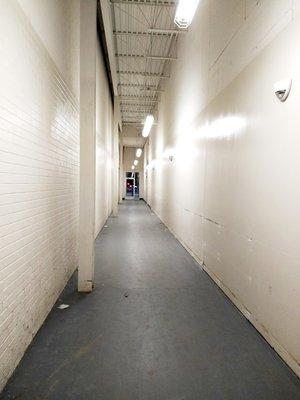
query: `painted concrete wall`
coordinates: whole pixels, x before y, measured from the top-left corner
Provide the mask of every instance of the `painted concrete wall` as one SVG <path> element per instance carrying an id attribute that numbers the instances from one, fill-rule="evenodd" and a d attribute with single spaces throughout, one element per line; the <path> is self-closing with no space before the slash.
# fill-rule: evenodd
<path id="1" fill-rule="evenodd" d="M 113 160 L 113 138 L 112 134 L 113 130 L 113 111 L 112 102 L 110 94 L 100 46 L 98 43 L 96 62 L 96 191 L 95 214 L 96 219 L 95 228 L 95 237 L 99 233 L 112 210 L 112 182 Z"/>
<path id="2" fill-rule="evenodd" d="M 216 0 L 202 0 L 190 32 L 180 39 L 178 57 L 160 107 L 157 127 L 153 130 L 146 148 L 148 157 L 146 197 L 152 208 L 190 251 L 204 266 L 207 271 L 296 372 L 300 374 L 300 290 L 299 246 L 300 232 L 299 206 L 300 202 L 300 138 L 299 134 L 300 118 L 300 29 L 299 2 L 284 0 L 247 1 L 231 0 L 224 2 Z M 292 92 L 286 103 L 280 103 L 273 93 L 273 82 L 286 77 L 293 78 Z M 173 162 L 168 156 L 174 154 Z"/>
<path id="3" fill-rule="evenodd" d="M 145 138 L 142 137 L 141 132 L 141 128 L 137 128 L 134 126 L 123 125 L 122 131 L 123 141 L 123 145 L 126 147 L 138 147 L 143 148 L 145 142 Z"/>

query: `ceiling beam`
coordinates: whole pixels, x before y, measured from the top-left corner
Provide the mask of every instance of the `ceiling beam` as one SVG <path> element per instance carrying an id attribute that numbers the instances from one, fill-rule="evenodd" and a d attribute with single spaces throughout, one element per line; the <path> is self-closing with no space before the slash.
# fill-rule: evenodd
<path id="1" fill-rule="evenodd" d="M 154 55 L 150 55 L 134 54 L 120 53 L 116 53 L 115 56 L 119 58 L 136 58 L 145 59 L 160 60 L 164 60 L 162 61 L 169 60 L 176 60 L 176 58 L 168 56 Z"/>
<path id="2" fill-rule="evenodd" d="M 111 0 L 111 3 L 114 4 L 122 4 L 139 5 L 152 6 L 156 6 L 161 7 L 159 6 L 173 7 L 177 5 L 177 2 L 172 0 Z"/>
<path id="3" fill-rule="evenodd" d="M 123 83 L 119 83 L 118 85 L 119 87 L 138 88 L 146 88 L 153 89 L 157 88 L 157 85 L 138 84 L 130 83 L 131 84 L 125 83 L 127 84 Z"/>
<path id="4" fill-rule="evenodd" d="M 162 75 L 164 74 L 154 73 L 147 72 L 135 71 L 124 71 L 120 70 L 122 71 L 117 71 L 118 74 L 135 75 L 141 75 L 141 76 L 157 78 L 163 79 L 167 79 L 171 76 Z"/>
<path id="5" fill-rule="evenodd" d="M 139 54 L 132 54 L 120 53 L 116 53 L 115 56 L 119 58 L 127 57 L 130 58 L 145 58 L 145 55 Z"/>
<path id="6" fill-rule="evenodd" d="M 151 102 L 155 102 L 158 100 L 153 97 L 147 96 L 131 95 L 121 95 L 120 98 L 122 103 L 122 99 L 131 100 L 129 99 L 140 100 L 146 102 L 150 101 Z"/>
<path id="7" fill-rule="evenodd" d="M 127 120 L 123 121 L 122 125 L 124 126 L 125 125 L 143 125 L 143 122 L 139 121 L 125 121 Z"/>
<path id="8" fill-rule="evenodd" d="M 157 60 L 170 61 L 174 61 L 178 59 L 176 57 L 164 56 L 152 55 L 148 55 L 147 54 L 146 59 Z"/>
<path id="9" fill-rule="evenodd" d="M 116 36 L 153 36 L 164 37 L 168 37 L 179 34 L 180 33 L 184 33 L 188 31 L 184 29 L 180 30 L 174 29 L 165 29 L 151 28 L 153 29 L 149 29 L 146 31 L 135 31 L 125 30 L 127 31 L 121 30 L 116 30 L 112 33 Z"/>
<path id="10" fill-rule="evenodd" d="M 152 107 L 154 103 L 152 104 L 151 102 L 150 104 L 148 103 L 142 104 L 144 103 L 139 103 L 123 102 L 121 105 L 121 107 L 129 108 L 130 107 L 132 109 L 138 109 L 136 108 L 140 109 L 145 108 L 145 109 L 149 107 Z"/>
<path id="11" fill-rule="evenodd" d="M 156 88 L 152 89 L 147 87 L 140 89 L 141 91 L 148 92 L 160 93 L 164 93 L 164 90 Z"/>
<path id="12" fill-rule="evenodd" d="M 140 103 L 129 103 L 125 102 L 121 104 L 121 107 L 130 108 L 135 107 L 132 109 L 145 109 L 151 107 L 152 107 L 156 104 L 154 103 L 144 103 L 146 104 Z"/>
<path id="13" fill-rule="evenodd" d="M 143 101 L 145 102 L 135 103 L 122 103 L 122 105 L 130 105 L 135 104 L 136 108 L 138 106 L 143 106 L 145 107 L 153 105 L 159 103 L 158 101 L 145 101 L 147 102 Z"/>
<path id="14" fill-rule="evenodd" d="M 141 111 L 131 111 L 133 110 L 127 111 L 128 110 L 124 110 L 123 109 L 122 114 L 126 114 L 141 115 L 147 115 L 151 112 L 149 110 Z"/>
<path id="15" fill-rule="evenodd" d="M 156 35 L 160 36 L 161 35 L 166 36 L 178 35 L 176 34 L 184 33 L 188 31 L 187 29 L 167 29 L 153 28 L 149 28 L 147 31 L 148 34 L 152 35 Z"/>

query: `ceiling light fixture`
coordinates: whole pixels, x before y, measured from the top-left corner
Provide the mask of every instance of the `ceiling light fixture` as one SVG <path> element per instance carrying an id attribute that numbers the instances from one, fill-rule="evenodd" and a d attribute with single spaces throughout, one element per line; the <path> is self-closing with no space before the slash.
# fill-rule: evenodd
<path id="1" fill-rule="evenodd" d="M 144 125 L 143 131 L 142 134 L 143 137 L 148 137 L 150 133 L 152 126 L 154 122 L 154 118 L 153 115 L 148 115 L 146 118 Z"/>
<path id="2" fill-rule="evenodd" d="M 133 164 L 131 168 L 133 171 L 135 168 L 135 166 Z"/>
<path id="3" fill-rule="evenodd" d="M 136 157 L 139 158 L 140 158 L 142 153 L 142 149 L 140 148 L 139 147 L 136 151 Z"/>
<path id="4" fill-rule="evenodd" d="M 138 164 L 138 160 L 134 160 L 133 164 L 135 165 L 133 166 L 137 166 Z"/>
<path id="5" fill-rule="evenodd" d="M 199 0 L 179 0 L 179 2 L 176 11 L 174 22 L 180 29 L 187 29 L 190 25 L 191 24 L 199 3 Z"/>

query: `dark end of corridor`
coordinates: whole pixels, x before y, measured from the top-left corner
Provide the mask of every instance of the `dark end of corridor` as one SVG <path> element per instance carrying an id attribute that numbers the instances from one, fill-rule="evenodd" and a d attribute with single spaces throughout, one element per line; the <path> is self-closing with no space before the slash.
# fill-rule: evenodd
<path id="1" fill-rule="evenodd" d="M 110 219 L 100 234 L 96 242 L 95 290 L 89 295 L 80 295 L 76 292 L 75 277 L 72 278 L 59 301 L 71 306 L 62 311 L 55 306 L 33 342 L 3 393 L 0 399 L 37 400 L 204 400 L 300 400 L 300 384 L 298 379 L 254 328 L 234 306 L 145 204 L 141 201 L 126 201 L 120 207 L 119 217 Z"/>

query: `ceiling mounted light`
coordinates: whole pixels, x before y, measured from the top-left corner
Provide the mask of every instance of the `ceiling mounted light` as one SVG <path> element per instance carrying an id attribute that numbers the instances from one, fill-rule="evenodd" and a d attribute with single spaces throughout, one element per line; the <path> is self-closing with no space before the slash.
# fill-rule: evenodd
<path id="1" fill-rule="evenodd" d="M 148 137 L 150 133 L 154 120 L 154 119 L 153 115 L 148 115 L 146 118 L 144 125 L 144 126 L 142 134 L 143 137 Z"/>
<path id="2" fill-rule="evenodd" d="M 179 2 L 176 11 L 174 22 L 180 29 L 187 29 L 190 25 L 192 21 L 199 3 L 199 0 L 179 0 Z"/>
<path id="3" fill-rule="evenodd" d="M 135 166 L 133 164 L 131 168 L 133 171 L 135 168 Z"/>
<path id="4" fill-rule="evenodd" d="M 136 151 L 136 156 L 137 158 L 141 157 L 142 151 L 141 147 L 140 149 L 139 147 Z"/>
<path id="5" fill-rule="evenodd" d="M 137 166 L 138 164 L 138 160 L 134 160 L 133 164 L 135 165 L 133 166 Z"/>

